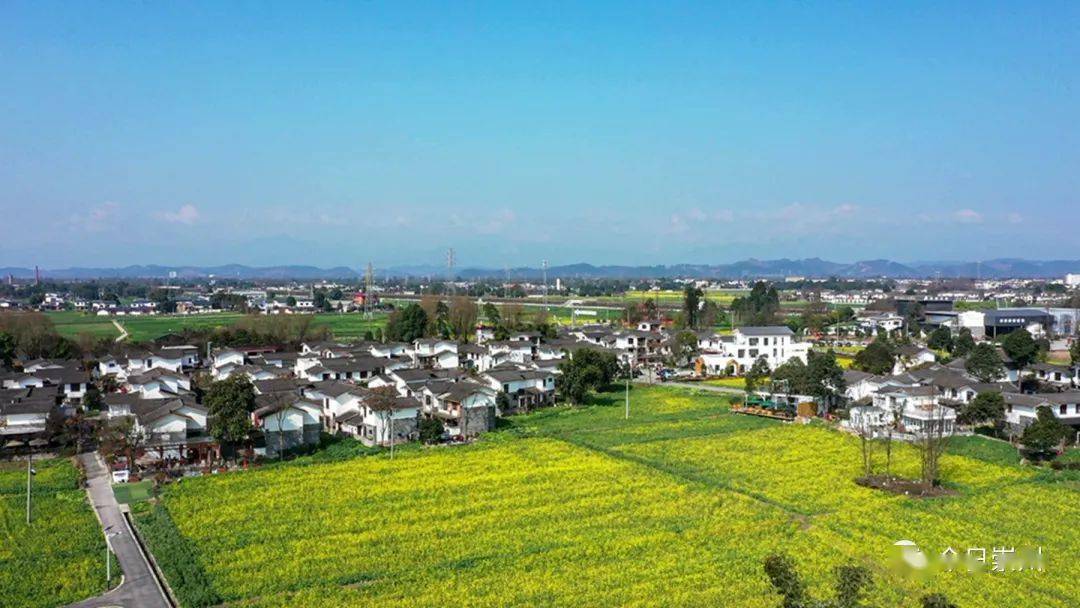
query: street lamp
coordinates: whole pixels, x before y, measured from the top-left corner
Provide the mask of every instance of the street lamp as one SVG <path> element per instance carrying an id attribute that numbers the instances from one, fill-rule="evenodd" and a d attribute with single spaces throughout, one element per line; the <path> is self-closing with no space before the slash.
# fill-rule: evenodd
<path id="1" fill-rule="evenodd" d="M 27 525 L 31 525 L 32 501 L 32 479 L 36 474 L 36 470 L 32 468 L 32 449 L 28 449 L 27 458 L 27 490 L 26 513 L 26 521 Z"/>
<path id="2" fill-rule="evenodd" d="M 110 526 L 105 529 L 105 537 L 106 541 L 105 552 L 106 574 L 106 588 L 108 589 L 111 579 L 111 544 L 110 539 L 120 535 L 120 532 L 109 532 L 113 526 Z"/>

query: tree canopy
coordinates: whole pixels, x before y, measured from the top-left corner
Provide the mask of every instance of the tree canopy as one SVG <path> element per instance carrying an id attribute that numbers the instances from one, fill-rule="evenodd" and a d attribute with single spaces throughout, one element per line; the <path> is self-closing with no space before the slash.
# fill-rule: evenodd
<path id="1" fill-rule="evenodd" d="M 589 392 L 600 390 L 609 385 L 615 378 L 619 369 L 619 364 L 614 354 L 600 351 L 594 349 L 584 348 L 574 353 L 571 359 L 560 364 L 559 368 L 562 373 L 559 382 L 559 389 L 565 399 L 572 403 L 577 404 L 583 403 L 587 397 Z"/>
<path id="2" fill-rule="evenodd" d="M 428 315 L 421 306 L 415 303 L 411 303 L 399 310 L 394 311 L 389 318 L 386 331 L 387 338 L 392 341 L 412 342 L 425 336 L 428 326 Z"/>
<path id="3" fill-rule="evenodd" d="M 209 434 L 223 444 L 234 445 L 248 439 L 252 430 L 250 414 L 255 408 L 255 400 L 254 387 L 246 376 L 237 374 L 223 380 L 212 382 L 202 402 L 208 408 L 209 426 Z"/>
<path id="4" fill-rule="evenodd" d="M 981 382 L 988 383 L 998 381 L 1005 373 L 1005 368 L 1001 358 L 993 344 L 984 342 L 976 345 L 967 358 L 965 365 L 965 370 Z"/>
<path id="5" fill-rule="evenodd" d="M 1002 340 L 1001 344 L 1003 349 L 1010 359 L 1022 369 L 1026 367 L 1035 361 L 1038 355 L 1039 347 L 1031 334 L 1024 327 L 1013 331 L 1006 335 Z"/>
<path id="6" fill-rule="evenodd" d="M 891 344 L 885 338 L 876 338 L 868 346 L 856 354 L 853 361 L 853 368 L 872 374 L 881 375 L 891 373 L 895 364 L 895 353 Z"/>
<path id="7" fill-rule="evenodd" d="M 769 374 L 770 370 L 768 362 L 764 356 L 759 356 L 744 376 L 745 385 L 745 389 L 748 394 L 755 392 L 759 387 L 761 383 Z"/>
<path id="8" fill-rule="evenodd" d="M 1049 407 L 1039 407 L 1036 413 L 1036 420 L 1025 428 L 1020 441 L 1028 451 L 1041 456 L 1051 456 L 1070 432 L 1069 427 L 1063 424 Z"/>
<path id="9" fill-rule="evenodd" d="M 985 391 L 979 393 L 975 398 L 961 408 L 958 417 L 960 423 L 969 424 L 1001 423 L 1004 419 L 1006 406 L 1005 401 L 1001 393 L 997 391 Z"/>

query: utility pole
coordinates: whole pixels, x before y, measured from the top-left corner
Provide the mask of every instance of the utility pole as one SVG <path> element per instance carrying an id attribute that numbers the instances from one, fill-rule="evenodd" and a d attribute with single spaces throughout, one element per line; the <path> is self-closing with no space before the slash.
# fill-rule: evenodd
<path id="1" fill-rule="evenodd" d="M 548 289 L 547 274 L 548 262 L 545 258 L 542 262 L 543 290 L 543 303 L 545 312 L 549 311 L 548 310 Z"/>
<path id="2" fill-rule="evenodd" d="M 28 447 L 27 460 L 27 488 L 26 511 L 26 521 L 27 525 L 31 525 L 32 499 L 32 478 L 35 473 L 32 467 L 32 448 Z"/>
<path id="3" fill-rule="evenodd" d="M 119 532 L 109 532 L 111 527 L 106 528 L 105 537 L 106 541 L 105 552 L 106 576 L 106 588 L 108 589 L 111 579 L 111 538 L 119 535 Z"/>
<path id="4" fill-rule="evenodd" d="M 393 460 L 394 456 L 394 444 L 393 419 L 393 411 L 392 407 L 389 411 L 389 429 L 390 435 L 389 439 L 390 443 L 390 459 Z"/>

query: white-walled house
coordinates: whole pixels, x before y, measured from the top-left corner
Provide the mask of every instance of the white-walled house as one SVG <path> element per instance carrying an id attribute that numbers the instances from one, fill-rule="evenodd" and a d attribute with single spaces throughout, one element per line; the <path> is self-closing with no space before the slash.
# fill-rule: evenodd
<path id="1" fill-rule="evenodd" d="M 356 408 L 341 414 L 337 420 L 339 432 L 354 437 L 366 445 L 390 446 L 391 442 L 396 445 L 418 439 L 418 422 L 421 406 L 420 401 L 412 397 L 372 398 L 366 394 L 357 401 Z"/>
<path id="2" fill-rule="evenodd" d="M 1003 393 L 1006 403 L 1006 423 L 1018 432 L 1033 422 L 1037 416 L 1037 410 L 1042 407 L 1047 407 L 1065 424 L 1072 426 L 1074 430 L 1080 426 L 1080 390 L 1058 393 L 1023 394 L 1015 393 Z"/>
<path id="3" fill-rule="evenodd" d="M 470 380 L 454 382 L 442 380 L 429 382 L 416 394 L 422 405 L 422 414 L 443 420 L 446 435 L 452 437 L 474 437 L 494 428 L 496 415 L 496 391 L 488 385 Z"/>
<path id="4" fill-rule="evenodd" d="M 552 404 L 555 400 L 555 374 L 549 371 L 537 370 L 507 369 L 494 369 L 481 374 L 480 379 L 495 391 L 506 393 L 513 409 L 529 409 L 539 406 Z M 499 412 L 501 416 L 508 412 Z"/>
<path id="5" fill-rule="evenodd" d="M 138 394 L 145 399 L 174 397 L 191 393 L 190 379 L 185 375 L 160 369 L 154 369 L 142 374 L 128 376 L 124 386 L 126 392 Z"/>
<path id="6" fill-rule="evenodd" d="M 318 444 L 322 430 L 322 405 L 315 400 L 293 393 L 276 393 L 256 397 L 257 408 L 251 413 L 252 425 L 263 434 L 264 445 L 256 448 L 256 453 L 270 457 L 277 457 L 282 450 L 290 450 L 301 446 Z"/>
<path id="7" fill-rule="evenodd" d="M 732 336 L 727 336 L 719 342 L 720 348 L 718 352 L 702 352 L 700 358 L 706 372 L 712 375 L 741 375 L 750 369 L 759 357 L 763 357 L 771 370 L 793 359 L 799 359 L 806 364 L 810 344 L 796 340 L 793 330 L 785 326 L 749 326 L 734 329 Z"/>
<path id="8" fill-rule="evenodd" d="M 894 365 L 893 374 L 899 374 L 911 369 L 916 368 L 936 362 L 936 354 L 930 349 L 913 345 L 903 345 L 896 348 L 897 357 Z"/>

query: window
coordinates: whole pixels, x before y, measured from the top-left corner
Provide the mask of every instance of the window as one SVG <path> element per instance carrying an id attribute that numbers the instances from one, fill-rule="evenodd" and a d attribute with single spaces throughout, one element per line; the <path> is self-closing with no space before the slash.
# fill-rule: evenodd
<path id="1" fill-rule="evenodd" d="M 1067 404 L 1063 404 L 1059 406 L 1059 411 L 1060 415 L 1066 415 L 1067 413 Z"/>

